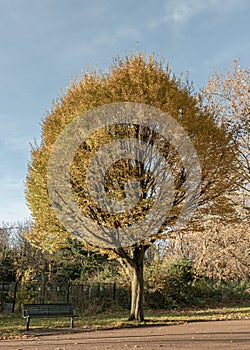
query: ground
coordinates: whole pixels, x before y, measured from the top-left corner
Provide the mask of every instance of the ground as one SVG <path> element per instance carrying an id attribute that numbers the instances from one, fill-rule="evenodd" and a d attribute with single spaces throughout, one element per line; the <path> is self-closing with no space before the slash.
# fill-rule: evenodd
<path id="1" fill-rule="evenodd" d="M 0 341 L 0 346 L 1 350 L 74 350 L 83 349 L 94 350 L 142 349 L 147 350 L 170 349 L 197 349 L 201 350 L 205 349 L 228 350 L 250 350 L 250 319 L 242 320 L 220 321 L 204 322 L 195 322 L 169 326 L 164 326 L 133 328 L 99 331 L 84 331 L 81 329 L 74 329 L 72 333 L 65 329 L 63 334 L 58 334 L 58 330 L 31 330 L 27 339 L 23 340 L 14 339 Z"/>

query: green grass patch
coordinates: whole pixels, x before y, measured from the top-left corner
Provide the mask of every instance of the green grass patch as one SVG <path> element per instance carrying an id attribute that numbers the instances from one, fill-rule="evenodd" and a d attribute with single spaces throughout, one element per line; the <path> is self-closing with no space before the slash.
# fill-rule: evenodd
<path id="1" fill-rule="evenodd" d="M 84 313 L 75 319 L 75 329 L 90 329 L 94 330 L 99 329 L 107 329 L 129 327 L 172 324 L 185 322 L 225 320 L 249 318 L 250 316 L 250 306 L 242 304 L 243 305 L 235 305 L 212 308 L 197 309 L 191 308 L 179 311 L 175 310 L 146 310 L 145 315 L 145 322 L 134 322 L 128 321 L 129 314 L 129 310 L 121 311 L 108 311 L 96 314 L 90 314 Z M 13 314 L 4 314 L 0 315 L 0 339 L 13 338 L 23 338 L 34 335 L 34 331 L 38 334 L 44 330 L 51 331 L 56 329 L 58 331 L 67 329 L 70 333 L 70 318 L 31 319 L 30 328 L 29 332 L 25 332 L 26 323 L 25 319 L 23 319 L 20 313 L 15 313 Z"/>

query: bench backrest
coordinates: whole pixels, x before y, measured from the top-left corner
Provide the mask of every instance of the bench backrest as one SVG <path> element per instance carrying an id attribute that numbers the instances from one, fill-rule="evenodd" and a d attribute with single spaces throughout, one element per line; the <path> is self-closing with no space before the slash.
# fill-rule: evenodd
<path id="1" fill-rule="evenodd" d="M 23 307 L 23 316 L 26 317 L 28 316 L 33 317 L 45 316 L 46 317 L 59 315 L 57 316 L 64 316 L 62 315 L 69 316 L 73 316 L 73 308 L 72 304 L 24 304 Z"/>

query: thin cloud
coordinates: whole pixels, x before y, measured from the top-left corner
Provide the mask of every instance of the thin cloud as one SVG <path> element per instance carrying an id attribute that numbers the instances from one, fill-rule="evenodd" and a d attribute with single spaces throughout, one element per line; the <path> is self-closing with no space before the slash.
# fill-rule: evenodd
<path id="1" fill-rule="evenodd" d="M 150 27 L 153 28 L 163 24 L 171 24 L 180 26 L 190 22 L 192 18 L 198 15 L 202 14 L 206 11 L 210 11 L 223 13 L 234 10 L 236 8 L 243 7 L 248 4 L 247 0 L 226 0 L 222 1 L 218 0 L 167 0 L 165 3 L 163 16 L 158 18 L 153 19 L 150 24 Z"/>

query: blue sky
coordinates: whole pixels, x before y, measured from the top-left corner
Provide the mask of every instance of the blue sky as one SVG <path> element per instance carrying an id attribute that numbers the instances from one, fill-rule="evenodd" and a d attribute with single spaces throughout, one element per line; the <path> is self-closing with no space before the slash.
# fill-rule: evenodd
<path id="1" fill-rule="evenodd" d="M 40 139 L 41 121 L 45 114 L 51 107 L 52 100 L 58 96 L 74 76 L 81 74 L 88 65 L 106 70 L 114 56 L 136 49 L 149 52 L 161 53 L 177 75 L 183 72 L 189 71 L 189 76 L 197 88 L 204 86 L 214 66 L 222 70 L 229 68 L 234 58 L 239 57 L 243 67 L 250 67 L 250 0 L 91 0 L 0 0 L 0 75 L 1 79 L 0 90 L 0 118 L 1 122 L 0 149 L 0 223 L 5 222 L 21 221 L 29 217 L 29 212 L 25 204 L 24 193 L 24 185 L 30 153 L 29 143 Z"/>

